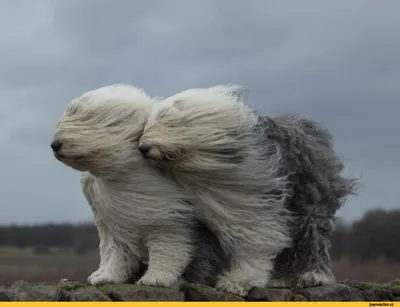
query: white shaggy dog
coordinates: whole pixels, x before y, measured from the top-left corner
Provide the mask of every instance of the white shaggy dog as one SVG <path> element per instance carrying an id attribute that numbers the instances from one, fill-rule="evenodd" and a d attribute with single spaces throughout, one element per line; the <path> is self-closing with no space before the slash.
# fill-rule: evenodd
<path id="1" fill-rule="evenodd" d="M 279 154 L 267 160 L 262 152 L 267 148 L 259 147 L 263 140 L 263 127 L 259 127 L 255 113 L 231 94 L 240 88 L 223 86 L 210 89 L 192 89 L 170 97 L 159 103 L 150 116 L 142 137 L 139 149 L 149 160 L 171 172 L 175 180 L 183 187 L 195 195 L 194 204 L 203 220 L 212 231 L 217 234 L 225 251 L 232 256 L 230 269 L 218 277 L 217 288 L 244 296 L 253 287 L 265 287 L 273 269 L 273 262 L 278 253 L 291 245 L 289 223 L 283 218 L 287 215 L 284 206 L 286 198 L 286 176 L 278 175 Z"/>
<path id="2" fill-rule="evenodd" d="M 191 89 L 174 95 L 157 104 L 150 115 L 142 136 L 139 147 L 140 152 L 196 198 L 193 202 L 202 220 L 219 238 L 224 249 L 231 257 L 230 268 L 217 278 L 217 288 L 244 296 L 254 286 L 264 287 L 271 277 L 290 279 L 299 287 L 326 284 L 334 281 L 328 249 L 333 217 L 347 195 L 353 192 L 354 180 L 343 178 L 340 174 L 343 166 L 333 150 L 330 134 L 313 121 L 289 116 L 274 119 L 261 116 L 245 104 L 240 96 L 242 89 L 238 86 L 216 86 L 211 88 Z"/>
<path id="3" fill-rule="evenodd" d="M 93 210 L 100 239 L 100 264 L 98 270 L 91 274 L 88 281 L 94 285 L 104 283 L 122 283 L 137 277 L 140 261 L 148 262 L 148 269 L 138 282 L 140 284 L 169 287 L 176 284 L 182 275 L 189 281 L 212 283 L 213 276 L 223 264 L 222 256 L 218 248 L 218 240 L 205 228 L 196 221 L 192 206 L 187 202 L 188 198 L 174 182 L 162 176 L 158 170 L 150 165 L 137 150 L 138 143 L 153 102 L 144 92 L 134 87 L 123 85 L 114 85 L 87 92 L 71 102 L 58 123 L 51 146 L 57 159 L 68 166 L 82 172 L 81 181 L 84 194 Z"/>

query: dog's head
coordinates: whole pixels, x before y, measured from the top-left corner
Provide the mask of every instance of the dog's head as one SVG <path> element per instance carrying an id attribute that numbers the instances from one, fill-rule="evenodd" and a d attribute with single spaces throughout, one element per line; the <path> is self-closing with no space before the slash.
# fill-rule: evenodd
<path id="1" fill-rule="evenodd" d="M 85 93 L 71 102 L 58 122 L 51 146 L 55 157 L 63 163 L 79 171 L 99 172 L 112 169 L 116 170 L 120 167 L 124 167 L 123 163 L 132 163 L 136 159 L 142 158 L 140 154 L 136 154 L 139 140 L 152 105 L 152 101 L 142 90 L 126 85 L 111 85 L 94 90 Z"/>
<path id="2" fill-rule="evenodd" d="M 199 170 L 212 169 L 217 162 L 220 167 L 232 167 L 232 163 L 237 163 L 242 157 L 243 142 L 239 142 L 256 122 L 255 113 L 240 100 L 241 86 L 216 86 L 210 88 L 192 89 L 182 92 L 156 103 L 150 114 L 142 136 L 139 142 L 139 150 L 145 157 L 158 166 L 167 168 L 171 167 L 175 170 Z"/>

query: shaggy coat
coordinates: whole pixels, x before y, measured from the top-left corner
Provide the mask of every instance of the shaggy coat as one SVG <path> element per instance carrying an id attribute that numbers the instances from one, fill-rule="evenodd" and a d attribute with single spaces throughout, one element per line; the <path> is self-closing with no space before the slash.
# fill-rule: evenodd
<path id="1" fill-rule="evenodd" d="M 177 94 L 159 102 L 152 110 L 140 141 L 139 150 L 155 165 L 162 169 L 183 188 L 194 197 L 193 203 L 201 220 L 218 236 L 225 251 L 231 258 L 230 267 L 217 277 L 217 288 L 244 296 L 254 286 L 264 287 L 273 275 L 277 278 L 288 278 L 298 286 L 311 286 L 333 282 L 329 252 L 329 235 L 332 231 L 334 215 L 349 194 L 354 193 L 354 181 L 341 176 L 343 165 L 332 148 L 331 135 L 314 121 L 292 116 L 273 118 L 263 117 L 245 104 L 241 98 L 242 89 L 237 86 L 217 86 L 203 89 L 191 89 Z"/>
<path id="2" fill-rule="evenodd" d="M 155 286 L 175 286 L 182 276 L 192 282 L 215 283 L 215 273 L 222 269 L 225 262 L 217 238 L 195 218 L 193 206 L 188 202 L 189 198 L 172 180 L 165 177 L 138 153 L 138 143 L 153 102 L 145 93 L 133 87 L 122 85 L 113 85 L 88 92 L 71 102 L 58 123 L 53 142 L 51 146 L 57 159 L 66 165 L 82 172 L 81 181 L 83 192 L 92 209 L 100 240 L 100 267 L 88 277 L 88 281 L 94 285 L 104 283 L 123 283 L 134 278 L 140 284 Z M 140 276 L 140 262 L 148 263 L 148 267 L 143 276 Z"/>
<path id="3" fill-rule="evenodd" d="M 355 194 L 358 186 L 357 179 L 343 177 L 344 164 L 333 149 L 332 134 L 320 124 L 312 120 L 292 115 L 288 115 L 273 118 L 267 117 L 260 119 L 265 128 L 265 136 L 268 142 L 274 144 L 275 148 L 281 152 L 282 158 L 279 173 L 288 175 L 289 196 L 285 204 L 292 216 L 291 229 L 292 247 L 281 252 L 275 260 L 274 278 L 292 281 L 296 287 L 307 287 L 332 283 L 335 279 L 332 273 L 332 266 L 329 252 L 330 246 L 329 236 L 333 233 L 335 214 L 342 206 L 349 195 Z"/>

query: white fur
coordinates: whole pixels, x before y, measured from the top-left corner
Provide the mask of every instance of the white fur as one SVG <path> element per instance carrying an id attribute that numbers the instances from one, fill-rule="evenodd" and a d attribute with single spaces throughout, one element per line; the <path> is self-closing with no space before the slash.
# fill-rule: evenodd
<path id="1" fill-rule="evenodd" d="M 56 157 L 65 164 L 82 172 L 81 182 L 83 191 L 93 211 L 100 239 L 100 262 L 99 269 L 91 274 L 87 281 L 95 285 L 108 282 L 120 283 L 125 282 L 139 270 L 139 259 L 148 259 L 148 270 L 138 283 L 155 286 L 171 286 L 177 283 L 191 257 L 193 250 L 190 234 L 191 221 L 194 210 L 183 201 L 187 198 L 174 182 L 165 178 L 141 156 L 136 148 L 153 102 L 143 91 L 127 85 L 113 85 L 88 92 L 72 101 L 57 124 L 54 140 L 62 142 L 61 152 Z"/>
<path id="2" fill-rule="evenodd" d="M 265 287 L 270 277 L 275 256 L 285 248 L 290 246 L 291 241 L 287 224 L 288 215 L 284 206 L 287 195 L 285 185 L 287 181 L 285 177 L 278 174 L 277 167 L 281 158 L 279 153 L 266 159 L 265 154 L 268 150 L 263 144 L 263 128 L 258 126 L 259 120 L 257 113 L 242 102 L 239 97 L 241 88 L 237 86 L 217 86 L 203 89 L 191 89 L 177 94 L 159 102 L 150 115 L 139 144 L 151 145 L 147 158 L 153 163 L 169 172 L 176 182 L 195 198 L 193 202 L 203 222 L 218 235 L 226 252 L 232 255 L 232 267 L 218 278 L 217 288 L 244 296 L 254 286 Z M 277 197 L 272 196 L 274 191 L 278 192 Z"/>
<path id="3" fill-rule="evenodd" d="M 331 284 L 335 282 L 335 279 L 333 275 L 331 276 L 328 275 L 317 271 L 318 270 L 316 270 L 302 274 L 297 282 L 296 287 L 301 288 L 309 287 L 311 285 L 315 286 L 319 286 Z"/>

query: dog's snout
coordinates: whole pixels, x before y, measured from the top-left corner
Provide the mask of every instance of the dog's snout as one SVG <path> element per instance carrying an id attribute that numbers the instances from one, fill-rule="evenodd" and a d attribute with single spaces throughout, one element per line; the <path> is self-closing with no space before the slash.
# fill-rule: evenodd
<path id="1" fill-rule="evenodd" d="M 151 148 L 151 146 L 150 145 L 146 143 L 143 143 L 139 145 L 139 150 L 142 155 L 146 156 L 149 152 Z"/>
<path id="2" fill-rule="evenodd" d="M 50 146 L 53 150 L 54 152 L 58 152 L 61 148 L 62 147 L 62 143 L 60 141 L 56 140 L 52 142 Z"/>

